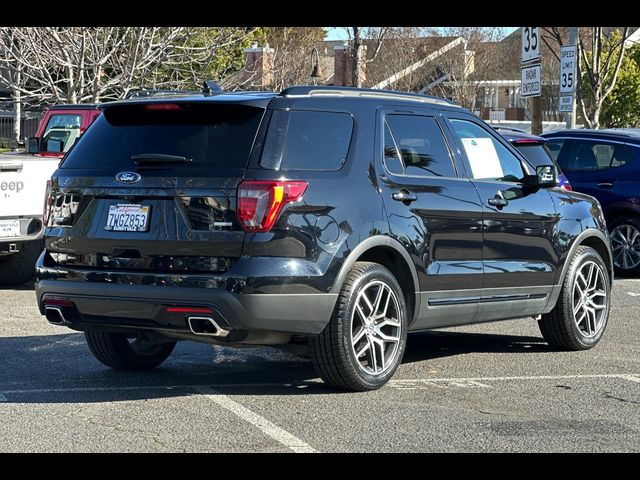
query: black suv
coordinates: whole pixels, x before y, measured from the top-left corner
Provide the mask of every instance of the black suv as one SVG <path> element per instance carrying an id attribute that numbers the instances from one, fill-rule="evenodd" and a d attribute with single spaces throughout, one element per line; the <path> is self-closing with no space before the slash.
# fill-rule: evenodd
<path id="1" fill-rule="evenodd" d="M 227 345 L 277 345 L 307 341 L 316 369 L 325 381 L 342 389 L 365 390 L 381 387 L 400 365 L 409 331 L 539 315 L 540 330 L 551 345 L 572 350 L 589 349 L 600 340 L 608 320 L 612 273 L 611 250 L 600 206 L 593 197 L 553 187 L 556 181 L 552 165 L 533 168 L 516 149 L 477 117 L 441 98 L 385 91 L 328 87 L 291 87 L 279 93 L 251 92 L 141 99 L 104 104 L 103 113 L 63 160 L 54 175 L 45 208 L 46 250 L 38 260 L 36 290 L 39 307 L 49 322 L 83 331 L 95 358 L 116 369 L 148 369 L 167 359 L 179 339 Z"/>

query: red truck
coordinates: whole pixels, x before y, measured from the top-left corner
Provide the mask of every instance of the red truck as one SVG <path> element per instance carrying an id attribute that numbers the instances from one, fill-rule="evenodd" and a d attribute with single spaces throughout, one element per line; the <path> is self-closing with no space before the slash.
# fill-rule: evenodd
<path id="1" fill-rule="evenodd" d="M 48 109 L 39 124 L 35 137 L 29 137 L 27 145 L 27 153 L 38 156 L 61 158 L 65 153 L 100 114 L 97 104 L 79 104 L 77 105 L 56 105 Z"/>
<path id="2" fill-rule="evenodd" d="M 0 285 L 15 285 L 27 282 L 33 277 L 35 262 L 42 251 L 43 216 L 43 201 L 49 180 L 56 169 L 61 158 L 101 113 L 96 104 L 86 105 L 56 105 L 47 110 L 39 125 L 36 136 L 28 139 L 27 148 L 27 155 L 18 153 L 0 154 Z"/>

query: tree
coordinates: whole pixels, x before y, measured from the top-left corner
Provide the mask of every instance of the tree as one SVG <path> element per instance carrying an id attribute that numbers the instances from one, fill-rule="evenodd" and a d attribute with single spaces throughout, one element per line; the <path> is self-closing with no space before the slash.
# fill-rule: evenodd
<path id="1" fill-rule="evenodd" d="M 168 27 L 0 27 L 0 81 L 10 88 L 14 102 L 16 141 L 20 136 L 20 111 L 23 103 L 40 104 L 93 102 L 121 98 L 133 88 L 145 87 L 164 88 L 198 88 L 203 79 L 218 79 L 242 67 L 242 48 L 259 35 L 261 29 L 254 27 L 232 28 Z"/>
<path id="2" fill-rule="evenodd" d="M 275 49 L 271 88 L 277 92 L 289 86 L 309 83 L 311 71 L 310 55 L 313 48 L 324 40 L 326 34 L 323 28 L 319 27 L 272 27 L 265 29 L 266 43 Z"/>
<path id="3" fill-rule="evenodd" d="M 601 123 L 607 127 L 640 127 L 640 46 L 634 46 L 628 50 L 622 62 L 615 86 L 603 103 L 601 115 Z"/>
<path id="4" fill-rule="evenodd" d="M 362 78 L 361 73 L 363 69 L 363 64 L 372 63 L 379 53 L 386 35 L 389 31 L 390 27 L 369 28 L 365 29 L 361 27 L 350 27 L 353 35 L 352 54 L 352 83 L 354 87 L 362 87 Z M 362 45 L 363 36 L 370 38 L 375 39 L 372 52 L 367 58 L 363 58 L 360 52 Z"/>
<path id="5" fill-rule="evenodd" d="M 461 46 L 437 59 L 439 78 L 433 78 L 431 91 L 440 95 L 450 97 L 455 103 L 472 110 L 478 109 L 478 100 L 481 90 L 491 88 L 487 81 L 496 78 L 508 78 L 512 76 L 512 71 L 501 74 L 513 61 L 510 49 L 505 48 L 498 42 L 504 34 L 502 27 L 452 27 L 443 29 L 434 29 L 433 33 L 439 36 L 460 38 L 464 40 Z M 447 79 L 439 83 L 440 79 Z"/>
<path id="6" fill-rule="evenodd" d="M 600 118 L 604 103 L 614 90 L 625 55 L 627 44 L 626 40 L 631 32 L 627 26 L 621 29 L 598 27 L 580 27 L 578 31 L 578 46 L 579 52 L 577 66 L 576 100 L 580 106 L 585 122 L 589 128 L 599 128 L 601 122 Z M 559 27 L 542 27 L 545 34 L 541 37 L 556 59 L 558 57 L 557 49 L 552 48 L 552 42 L 556 42 L 558 46 L 565 45 L 566 30 Z"/>
<path id="7" fill-rule="evenodd" d="M 603 32 L 603 27 L 592 27 L 590 38 L 587 42 L 591 49 L 587 54 L 583 39 L 578 41 L 581 55 L 584 60 L 582 79 L 582 96 L 580 103 L 584 118 L 589 128 L 598 128 L 600 124 L 600 119 L 603 103 L 614 89 L 626 50 L 626 41 L 629 31 L 628 27 L 623 28 L 621 34 L 615 31 L 608 35 Z"/>
<path id="8" fill-rule="evenodd" d="M 1 27 L 0 32 L 0 71 L 21 71 L 23 78 L 20 85 L 7 75 L 0 79 L 32 101 L 48 103 L 73 102 L 92 102 L 123 97 L 131 88 L 147 86 L 150 81 L 156 87 L 180 88 L 186 86 L 193 88 L 203 80 L 203 73 L 213 73 L 220 76 L 237 67 L 237 53 L 258 29 L 252 28 L 132 27 Z M 12 46 L 17 43 L 22 47 L 19 52 Z"/>
<path id="9" fill-rule="evenodd" d="M 194 89 L 198 88 L 204 79 L 218 81 L 243 68 L 243 49 L 249 47 L 253 42 L 262 43 L 266 42 L 268 29 L 260 27 L 223 27 L 215 28 L 195 27 L 187 30 L 184 37 L 184 44 L 176 44 L 168 55 L 166 61 L 159 68 L 152 71 L 145 80 L 146 84 L 153 88 Z"/>
<path id="10" fill-rule="evenodd" d="M 21 94 L 20 87 L 23 83 L 22 67 L 15 62 L 4 62 L 0 64 L 0 82 L 9 86 L 14 103 L 13 106 L 14 118 L 13 127 L 14 125 L 13 140 L 16 145 L 20 141 L 21 133 Z M 0 31 L 0 58 L 11 56 L 17 56 L 22 55 L 22 45 L 13 37 L 11 29 L 4 31 Z"/>

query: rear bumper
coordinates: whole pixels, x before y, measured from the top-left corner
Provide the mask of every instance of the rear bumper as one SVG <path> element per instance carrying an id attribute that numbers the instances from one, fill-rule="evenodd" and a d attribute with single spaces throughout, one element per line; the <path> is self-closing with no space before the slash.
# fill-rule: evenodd
<path id="1" fill-rule="evenodd" d="M 37 266 L 35 291 L 40 311 L 44 314 L 43 296 L 59 298 L 70 300 L 75 305 L 66 312 L 67 326 L 81 330 L 92 326 L 154 330 L 166 333 L 173 330 L 177 333 L 189 331 L 185 315 L 167 313 L 166 306 L 188 306 L 207 307 L 216 313 L 216 320 L 222 328 L 230 330 L 276 332 L 299 335 L 314 335 L 320 333 L 328 323 L 337 298 L 337 294 L 323 293 L 297 293 L 295 284 L 290 286 L 291 293 L 235 293 L 224 288 L 208 288 L 200 286 L 179 286 L 169 281 L 163 286 L 159 280 L 162 276 L 168 279 L 173 275 L 143 274 L 126 274 L 130 282 L 124 283 L 109 282 L 109 276 L 91 276 L 91 271 L 85 274 L 75 271 L 75 278 L 84 277 L 83 281 L 62 279 L 70 273 L 68 269 L 44 267 L 40 257 Z M 220 285 L 212 278 L 210 285 Z"/>
<path id="2" fill-rule="evenodd" d="M 0 255 L 11 253 L 17 248 L 19 251 L 19 244 L 26 242 L 38 240 L 42 238 L 44 230 L 42 222 L 42 216 L 36 216 L 32 217 L 24 217 L 18 219 L 20 223 L 20 235 L 11 237 L 0 237 Z M 8 219 L 10 218 L 2 217 L 1 219 Z M 14 245 L 17 247 L 10 247 Z"/>

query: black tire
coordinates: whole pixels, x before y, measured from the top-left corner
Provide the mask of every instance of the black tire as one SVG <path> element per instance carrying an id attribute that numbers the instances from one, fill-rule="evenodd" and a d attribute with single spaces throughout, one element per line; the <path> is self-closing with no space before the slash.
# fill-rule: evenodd
<path id="1" fill-rule="evenodd" d="M 631 266 L 631 261 L 635 263 L 638 259 L 635 255 L 627 257 L 628 267 L 624 266 L 624 241 L 620 238 L 616 232 L 631 232 L 640 232 L 640 221 L 635 217 L 629 216 L 625 216 L 616 219 L 608 226 L 611 237 L 615 274 L 623 276 L 637 276 L 640 272 L 640 262 L 635 266 Z M 629 245 L 633 252 L 640 254 L 640 235 L 638 235 L 635 241 Z"/>
<path id="2" fill-rule="evenodd" d="M 148 370 L 156 367 L 165 361 L 174 349 L 176 342 L 156 343 L 150 342 L 141 335 L 136 336 L 130 341 L 131 336 L 123 333 L 118 333 L 89 330 L 85 332 L 85 338 L 91 351 L 97 360 L 105 365 L 118 370 Z"/>
<path id="3" fill-rule="evenodd" d="M 369 262 L 356 262 L 346 277 L 329 323 L 319 335 L 311 338 L 310 343 L 312 360 L 317 371 L 323 380 L 328 384 L 341 389 L 356 391 L 374 390 L 383 386 L 392 376 L 400 364 L 405 350 L 407 331 L 407 311 L 402 290 L 393 274 L 380 264 Z M 381 327 L 379 322 L 376 327 L 388 329 L 384 333 L 398 337 L 398 341 L 389 345 L 380 347 L 368 339 L 375 335 L 369 329 L 376 329 L 374 320 L 367 328 L 361 316 L 356 317 L 356 304 L 362 291 L 375 292 L 376 287 L 380 289 L 389 299 L 394 324 Z M 383 360 L 387 351 L 389 355 L 379 373 L 375 373 L 376 355 L 382 352 Z M 358 323 L 362 324 L 356 335 L 360 335 L 363 343 L 352 346 L 353 335 L 352 330 Z M 368 351 L 361 363 L 356 357 L 355 348 L 359 348 L 363 344 Z M 372 309 L 374 315 L 380 310 Z M 374 373 L 368 372 L 367 369 L 373 369 Z"/>
<path id="4" fill-rule="evenodd" d="M 576 351 L 589 349 L 595 346 L 601 339 L 606 327 L 610 311 L 610 305 L 611 287 L 609 273 L 605 264 L 598 252 L 591 247 L 579 246 L 576 251 L 569 265 L 556 306 L 550 313 L 543 315 L 539 323 L 540 331 L 549 345 L 563 349 Z M 598 286 L 604 293 L 603 302 L 604 307 L 598 321 L 594 320 L 593 334 L 584 331 L 588 328 L 584 321 L 590 322 L 588 316 L 579 327 L 574 312 L 574 306 L 582 303 L 579 298 L 575 298 L 576 281 L 580 281 L 579 288 L 584 288 L 583 280 L 578 279 L 578 275 L 584 267 L 589 268 L 593 262 L 598 266 L 602 275 L 602 282 Z M 578 310 L 578 320 L 582 316 Z"/>
<path id="5" fill-rule="evenodd" d="M 44 247 L 44 242 L 40 240 L 21 243 L 20 252 L 0 257 L 0 285 L 5 286 L 20 285 L 33 280 L 36 262 Z"/>

